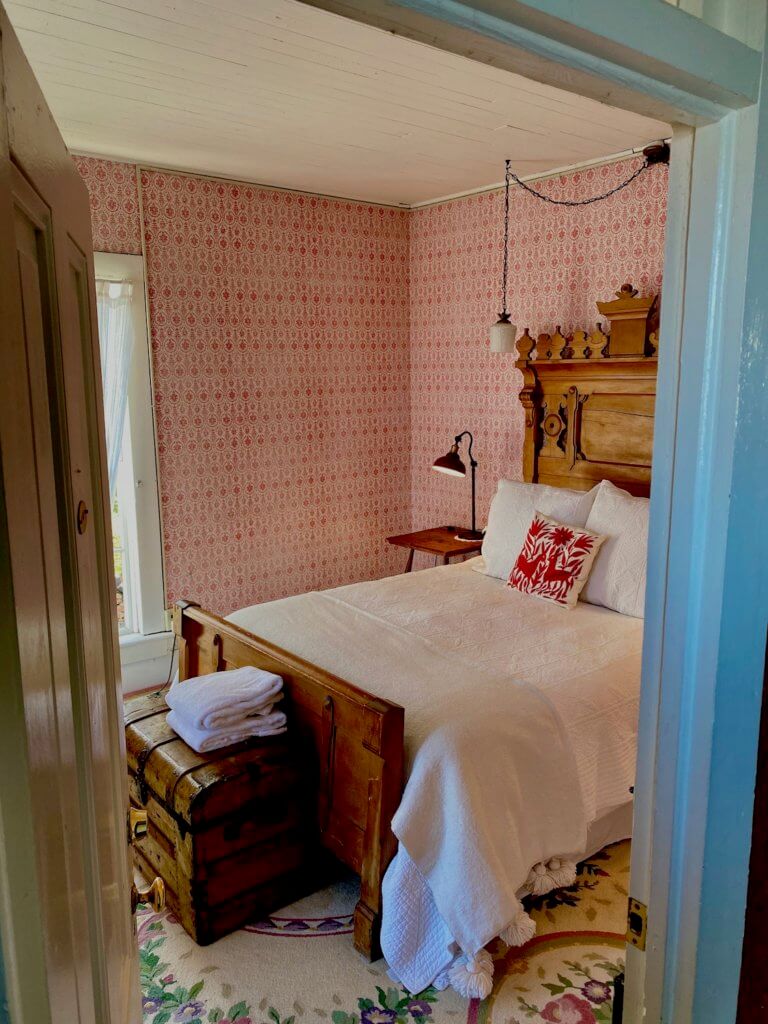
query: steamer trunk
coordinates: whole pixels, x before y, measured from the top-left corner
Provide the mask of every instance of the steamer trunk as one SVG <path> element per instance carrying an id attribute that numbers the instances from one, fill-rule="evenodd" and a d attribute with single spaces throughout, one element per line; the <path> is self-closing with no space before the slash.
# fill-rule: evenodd
<path id="1" fill-rule="evenodd" d="M 318 856 L 316 820 L 316 769 L 291 738 L 290 727 L 287 735 L 250 741 L 207 754 L 198 754 L 185 744 L 166 723 L 167 707 L 161 694 L 153 693 L 125 701 L 126 740 L 131 804 L 148 810 L 148 834 L 133 843 L 135 864 L 149 879 L 160 874 L 166 885 L 169 906 L 192 938 L 203 946 L 311 891 L 318 883 Z"/>

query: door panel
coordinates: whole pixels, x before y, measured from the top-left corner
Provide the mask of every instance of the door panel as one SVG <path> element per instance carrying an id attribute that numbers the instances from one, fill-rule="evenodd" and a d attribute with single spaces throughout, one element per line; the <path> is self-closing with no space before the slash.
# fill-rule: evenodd
<path id="1" fill-rule="evenodd" d="M 23 558 L 14 567 L 15 592 L 25 598 L 23 639 L 21 647 L 23 689 L 38 850 L 60 849 L 63 855 L 56 858 L 39 857 L 37 865 L 45 909 L 50 1002 L 53 1020 L 94 1020 L 88 930 L 75 927 L 75 921 L 86 917 L 83 866 L 78 847 L 67 840 L 81 831 L 76 781 L 71 771 L 76 759 L 72 719 L 70 673 L 58 525 L 46 352 L 52 350 L 54 318 L 51 285 L 53 279 L 49 224 L 43 207 L 43 218 L 35 217 L 19 193 L 19 186 L 28 200 L 27 184 L 14 174 L 14 226 L 22 304 L 24 353 L 30 414 L 36 428 L 32 433 L 32 464 L 23 493 L 8 501 L 9 525 L 12 531 L 39 529 L 39 558 L 32 560 L 29 553 L 37 538 L 30 535 Z M 68 834 L 67 821 L 74 827 Z"/>
<path id="2" fill-rule="evenodd" d="M 127 792 L 104 445 L 88 196 L 0 6 L 0 329 L 0 570 L 8 562 L 13 589 L 0 596 L 0 645 L 8 671 L 2 687 L 8 716 L 0 724 L 0 742 L 14 748 L 13 770 L 0 773 L 0 921 L 12 1020 L 41 1024 L 136 1024 L 140 1018 L 137 951 L 130 912 L 130 875 L 126 835 Z M 89 510 L 84 528 L 78 528 L 78 503 Z M 12 845 L 5 838 L 18 822 Z M 0 767 L 8 768 L 2 747 Z"/>

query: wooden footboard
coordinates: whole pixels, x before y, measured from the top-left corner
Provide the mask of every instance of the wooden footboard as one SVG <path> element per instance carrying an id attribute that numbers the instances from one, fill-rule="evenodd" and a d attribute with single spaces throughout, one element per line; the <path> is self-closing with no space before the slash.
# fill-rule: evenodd
<path id="1" fill-rule="evenodd" d="M 403 707 L 376 697 L 188 601 L 180 601 L 174 609 L 174 629 L 178 647 L 180 680 L 201 674 L 252 665 L 283 676 L 290 726 L 315 750 L 319 771 L 318 820 L 321 842 L 333 855 L 361 876 L 361 895 L 354 914 L 354 946 L 370 960 L 378 957 L 382 905 L 381 880 L 397 846 L 389 824 L 400 800 L 403 786 Z"/>

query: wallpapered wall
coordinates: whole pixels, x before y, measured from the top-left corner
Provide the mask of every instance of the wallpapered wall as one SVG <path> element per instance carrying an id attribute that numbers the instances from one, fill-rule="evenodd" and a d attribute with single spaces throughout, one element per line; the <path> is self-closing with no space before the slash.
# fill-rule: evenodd
<path id="1" fill-rule="evenodd" d="M 501 192 L 486 193 L 410 212 L 158 171 L 141 171 L 157 411 L 161 493 L 168 599 L 191 595 L 220 613 L 253 602 L 400 570 L 406 554 L 383 543 L 388 533 L 451 521 L 464 524 L 469 521 L 469 483 L 430 472 L 431 463 L 464 427 L 475 433 L 481 525 L 499 476 L 519 477 L 523 415 L 517 399 L 521 381 L 512 356 L 488 352 L 488 328 L 499 309 Z M 517 325 L 532 331 L 590 326 L 598 319 L 594 304 L 629 279 L 644 292 L 660 288 L 667 186 L 666 167 L 654 167 L 625 191 L 600 204 L 579 208 L 556 207 L 513 191 L 510 254 L 510 307 Z M 95 249 L 140 253 L 142 240 L 134 166 L 78 157 L 91 197 Z M 539 187 L 556 198 L 580 198 L 609 189 L 632 170 L 635 161 L 623 161 L 545 181 Z"/>
<path id="2" fill-rule="evenodd" d="M 412 512 L 414 529 L 445 521 L 469 524 L 470 484 L 430 471 L 434 457 L 447 451 L 453 436 L 465 428 L 473 431 L 478 468 L 478 518 L 482 527 L 499 477 L 520 478 L 524 414 L 517 397 L 523 381 L 512 354 L 491 354 L 488 345 L 488 329 L 500 308 L 502 191 L 495 191 L 416 210 L 410 214 L 410 307 Z M 628 280 L 643 292 L 660 291 L 667 189 L 667 168 L 657 164 L 628 188 L 601 203 L 574 208 L 551 205 L 515 189 L 510 196 L 509 307 L 520 334 L 527 325 L 533 335 L 561 326 L 564 331 L 592 327 L 599 320 L 595 300 L 611 298 L 619 286 Z M 536 187 L 553 198 L 581 199 L 607 191 L 630 174 L 638 162 L 626 160 L 542 181 Z"/>
<path id="3" fill-rule="evenodd" d="M 390 573 L 399 567 L 398 553 L 384 542 L 388 533 L 409 527 L 408 469 L 393 454 L 409 430 L 407 214 L 403 211 L 144 169 L 141 174 L 158 440 L 161 507 L 168 601 L 187 595 L 220 612 L 292 593 Z M 142 238 L 114 229 L 112 199 L 124 219 L 127 200 L 114 178 L 114 165 L 78 160 L 93 198 L 94 244 L 98 250 L 140 244 Z"/>
<path id="4" fill-rule="evenodd" d="M 77 167 L 88 188 L 91 210 L 94 250 L 115 253 L 142 254 L 142 243 L 138 196 L 137 171 L 135 166 L 107 160 L 75 157 Z"/>

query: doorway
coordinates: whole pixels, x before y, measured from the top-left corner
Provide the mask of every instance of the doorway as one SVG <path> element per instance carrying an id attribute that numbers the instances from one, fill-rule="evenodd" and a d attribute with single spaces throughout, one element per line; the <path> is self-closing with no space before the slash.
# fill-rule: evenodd
<path id="1" fill-rule="evenodd" d="M 663 335 L 670 343 L 661 353 L 669 368 L 669 383 L 657 414 L 657 433 L 665 442 L 656 459 L 655 528 L 655 620 L 647 631 L 644 741 L 655 771 L 639 788 L 640 815 L 645 817 L 646 852 L 636 862 L 633 890 L 647 895 L 652 930 L 645 990 L 686 1020 L 707 993 L 707 971 L 676 960 L 678 952 L 698 948 L 703 959 L 722 954 L 718 962 L 734 968 L 742 898 L 723 907 L 713 890 L 719 867 L 743 894 L 749 831 L 740 823 L 744 808 L 751 805 L 751 779 L 754 773 L 754 690 L 726 693 L 724 674 L 738 668 L 741 678 L 752 679 L 763 603 L 758 588 L 742 621 L 735 616 L 746 587 L 758 585 L 742 550 L 734 548 L 739 535 L 760 536 L 750 529 L 759 503 L 745 496 L 761 456 L 755 445 L 762 408 L 756 392 L 760 363 L 761 284 L 759 239 L 760 195 L 751 202 L 759 124 L 752 109 L 724 115 L 716 124 L 693 130 L 684 126 L 675 132 L 676 166 L 667 254 Z M 744 324 L 753 344 L 744 367 L 727 337 L 730 324 Z M 728 1012 L 736 990 L 725 985 L 704 1012 Z M 700 923 L 696 910 L 703 892 L 711 897 L 706 906 L 719 906 L 718 916 Z M 710 816 L 721 809 L 720 828 L 732 837 L 727 851 L 718 842 Z M 744 739 L 737 759 L 722 750 L 734 728 Z M 660 1015 L 661 1006 L 648 1008 L 651 1019 Z M 704 560 L 704 550 L 718 553 L 714 560 Z M 696 780 L 710 778 L 708 793 Z M 714 472 L 715 456 L 726 471 Z M 658 744 L 660 733 L 670 742 Z"/>

